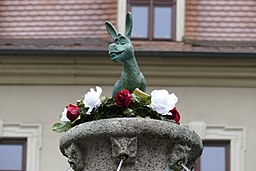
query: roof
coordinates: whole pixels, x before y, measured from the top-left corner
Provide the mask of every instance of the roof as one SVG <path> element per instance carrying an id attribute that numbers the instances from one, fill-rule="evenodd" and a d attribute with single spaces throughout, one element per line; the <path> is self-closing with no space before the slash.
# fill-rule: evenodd
<path id="1" fill-rule="evenodd" d="M 255 41 L 256 37 L 256 1 L 254 0 L 205 0 L 186 0 L 186 12 L 185 35 L 185 39 L 191 40 L 210 41 Z"/>
<path id="2" fill-rule="evenodd" d="M 110 19 L 115 25 L 116 21 L 116 11 L 117 5 L 115 0 L 40 0 L 5 0 L 1 0 L 0 9 L 0 39 L 37 39 L 70 38 L 95 38 L 106 37 L 106 32 L 103 22 Z"/>
<path id="3" fill-rule="evenodd" d="M 117 0 L 111 0 L 38 0 L 14 0 L 10 1 L 6 0 L 2 0 L 0 7 L 0 49 L 13 49 L 17 48 L 30 49 L 66 49 L 101 50 L 107 50 L 108 46 L 111 41 L 105 29 L 104 23 L 107 20 L 117 26 Z M 180 52 L 191 51 L 211 51 L 216 52 L 220 51 L 227 52 L 256 52 L 256 1 L 252 0 L 190 0 L 186 0 L 185 35 L 184 42 L 156 41 L 131 40 L 136 51 L 176 51 Z"/>

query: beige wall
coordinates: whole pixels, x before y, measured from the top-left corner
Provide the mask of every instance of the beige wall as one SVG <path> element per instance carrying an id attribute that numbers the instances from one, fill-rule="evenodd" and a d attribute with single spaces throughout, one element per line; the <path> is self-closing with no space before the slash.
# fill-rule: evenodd
<path id="1" fill-rule="evenodd" d="M 81 99 L 82 95 L 87 92 L 91 86 L 31 86 L 2 85 L 0 88 L 0 104 L 1 108 L 0 115 L 1 120 L 11 122 L 38 123 L 42 124 L 43 130 L 42 141 L 43 139 L 40 161 L 40 171 L 63 171 L 69 167 L 65 157 L 59 152 L 58 145 L 60 134 L 51 131 L 51 127 L 54 122 L 58 121 L 58 115 L 60 115 L 65 105 L 70 103 L 74 103 L 77 99 Z M 246 126 L 246 141 L 245 164 L 245 171 L 254 170 L 254 159 L 256 158 L 255 149 L 256 140 L 255 135 L 256 126 L 255 122 L 256 118 L 256 88 L 237 88 L 185 87 L 158 87 L 148 87 L 148 93 L 153 89 L 165 88 L 175 93 L 180 98 L 177 106 L 182 116 L 181 124 L 184 124 L 193 121 L 204 121 L 209 124 L 223 124 L 233 126 Z M 112 87 L 108 86 L 103 86 L 104 95 L 111 96 Z"/>

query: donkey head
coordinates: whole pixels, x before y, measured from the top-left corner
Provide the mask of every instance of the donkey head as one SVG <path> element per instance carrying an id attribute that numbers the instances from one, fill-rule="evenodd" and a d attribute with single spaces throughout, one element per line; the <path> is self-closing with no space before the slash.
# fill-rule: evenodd
<path id="1" fill-rule="evenodd" d="M 134 58 L 134 50 L 131 43 L 130 38 L 132 30 L 132 18 L 131 13 L 128 12 L 126 16 L 126 28 L 125 35 L 120 34 L 122 33 L 117 33 L 117 32 L 114 26 L 109 22 L 105 22 L 106 29 L 109 34 L 114 41 L 114 43 L 111 43 L 109 46 L 109 54 L 111 58 L 114 62 L 124 62 L 128 59 L 130 58 Z"/>

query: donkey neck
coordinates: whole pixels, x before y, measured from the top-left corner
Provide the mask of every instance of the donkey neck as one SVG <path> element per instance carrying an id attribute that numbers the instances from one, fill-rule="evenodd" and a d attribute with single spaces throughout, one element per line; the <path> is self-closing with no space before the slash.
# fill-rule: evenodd
<path id="1" fill-rule="evenodd" d="M 124 70 L 123 70 L 126 74 L 131 75 L 140 73 L 140 71 L 136 60 L 134 56 L 133 58 L 131 58 L 125 61 L 124 64 Z"/>

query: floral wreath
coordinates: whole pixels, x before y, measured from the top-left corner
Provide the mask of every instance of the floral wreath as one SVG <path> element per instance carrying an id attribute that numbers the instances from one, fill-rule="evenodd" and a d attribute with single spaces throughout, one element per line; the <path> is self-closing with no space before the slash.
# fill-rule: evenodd
<path id="1" fill-rule="evenodd" d="M 71 104 L 65 107 L 60 118 L 60 122 L 56 123 L 52 126 L 52 129 L 57 132 L 64 132 L 77 125 L 87 122 L 95 120 L 111 118 L 126 117 L 136 117 L 156 119 L 161 120 L 170 121 L 174 123 L 179 124 L 180 119 L 180 115 L 175 106 L 178 101 L 177 96 L 173 93 L 169 94 L 168 90 L 153 90 L 150 95 L 142 91 L 137 88 L 131 94 L 127 89 L 121 90 L 123 91 L 117 93 L 114 97 L 110 98 L 102 95 L 102 87 L 96 87 L 96 91 L 92 88 L 84 95 L 83 100 L 78 100 L 76 104 L 77 105 Z"/>

